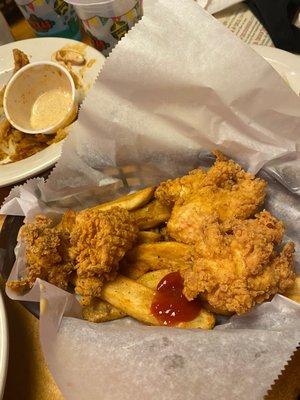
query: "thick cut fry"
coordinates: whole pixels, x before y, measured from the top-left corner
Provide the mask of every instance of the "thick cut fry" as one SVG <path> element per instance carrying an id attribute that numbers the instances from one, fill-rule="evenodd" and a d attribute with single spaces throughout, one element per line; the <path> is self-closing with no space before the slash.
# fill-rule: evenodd
<path id="1" fill-rule="evenodd" d="M 185 244 L 174 242 L 160 242 L 156 243 L 146 243 L 135 247 L 130 251 L 127 254 L 121 263 L 122 267 L 121 270 L 123 274 L 133 279 L 137 279 L 142 275 L 149 271 L 163 269 L 168 269 L 175 270 L 184 269 L 190 267 L 191 259 L 192 247 Z"/>
<path id="2" fill-rule="evenodd" d="M 158 270 L 149 272 L 143 275 L 139 278 L 136 281 L 154 290 L 156 289 L 160 281 L 167 275 L 173 271 L 169 269 L 161 269 L 163 270 Z M 231 315 L 233 314 L 231 313 L 223 313 L 209 305 L 210 304 L 203 300 L 202 301 L 203 308 L 210 312 L 214 314 Z"/>
<path id="3" fill-rule="evenodd" d="M 170 217 L 170 210 L 168 206 L 164 205 L 157 200 L 154 200 L 142 208 L 132 212 L 134 219 L 138 226 L 140 230 L 153 228 L 162 224 L 163 223 L 168 221 Z"/>
<path id="4" fill-rule="evenodd" d="M 284 297 L 285 296 L 299 303 L 300 303 L 300 276 L 296 276 L 295 282 L 293 286 L 286 292 L 284 293 Z"/>
<path id="5" fill-rule="evenodd" d="M 150 188 L 146 188 L 125 196 L 123 196 L 115 200 L 95 206 L 93 209 L 102 210 L 100 211 L 109 210 L 112 208 L 117 206 L 125 209 L 129 211 L 142 207 L 150 201 L 153 197 L 154 192 L 155 188 L 151 187 Z"/>
<path id="6" fill-rule="evenodd" d="M 162 238 L 160 233 L 155 232 L 151 231 L 140 231 L 138 234 L 138 244 L 146 243 L 150 243 L 159 242 L 161 239 Z"/>
<path id="7" fill-rule="evenodd" d="M 122 318 L 127 315 L 110 304 L 105 301 L 98 298 L 94 298 L 91 304 L 82 308 L 82 314 L 84 319 L 93 322 L 97 323 L 109 321 Z"/>
<path id="8" fill-rule="evenodd" d="M 163 270 L 158 270 L 149 272 L 143 275 L 137 279 L 137 282 L 151 289 L 156 290 L 158 283 L 167 275 L 173 271 L 169 269 L 161 269 Z"/>
<path id="9" fill-rule="evenodd" d="M 133 280 L 127 278 L 121 275 L 119 275 L 115 280 L 104 285 L 102 292 L 102 298 L 123 312 L 136 319 L 147 324 L 154 325 L 160 325 L 159 321 L 151 314 L 151 305 L 155 291 Z M 192 321 L 179 323 L 176 327 L 185 328 L 213 329 L 215 321 L 214 316 L 210 313 L 204 310 L 202 310 L 198 316 Z"/>

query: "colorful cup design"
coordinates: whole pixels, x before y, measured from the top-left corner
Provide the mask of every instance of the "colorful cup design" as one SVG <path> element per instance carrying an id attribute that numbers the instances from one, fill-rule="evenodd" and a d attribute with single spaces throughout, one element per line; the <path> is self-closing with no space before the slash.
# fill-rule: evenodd
<path id="1" fill-rule="evenodd" d="M 78 40 L 81 38 L 80 29 L 80 25 L 78 17 L 72 5 L 69 4 L 62 0 L 34 0 L 27 3 L 21 0 L 17 1 L 18 5 L 25 18 L 37 35 L 42 37 L 49 36 L 72 38 Z"/>
<path id="2" fill-rule="evenodd" d="M 96 14 L 88 18 L 84 18 L 82 9 L 79 11 L 75 5 L 75 8 L 81 18 L 83 26 L 85 30 L 91 39 L 94 46 L 106 56 L 107 56 L 112 49 L 116 44 L 142 16 L 142 0 L 138 0 L 131 9 L 121 15 L 119 15 L 108 17 Z"/>

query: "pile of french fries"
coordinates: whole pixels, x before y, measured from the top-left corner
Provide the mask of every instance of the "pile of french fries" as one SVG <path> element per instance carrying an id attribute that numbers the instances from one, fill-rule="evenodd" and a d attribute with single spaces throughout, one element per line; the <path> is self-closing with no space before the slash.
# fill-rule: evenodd
<path id="1" fill-rule="evenodd" d="M 119 273 L 115 280 L 104 285 L 101 299 L 94 298 L 90 305 L 83 306 L 83 318 L 93 322 L 103 322 L 118 319 L 127 315 L 149 325 L 160 325 L 160 322 L 151 314 L 151 306 L 157 285 L 163 277 L 171 272 L 181 270 L 189 266 L 192 248 L 188 245 L 167 240 L 164 231 L 164 226 L 170 217 L 170 211 L 168 207 L 158 202 L 154 197 L 155 188 L 147 188 L 113 201 L 95 206 L 99 210 L 108 210 L 116 206 L 126 209 L 131 213 L 139 228 L 138 240 L 135 246 L 125 257 L 120 264 Z M 213 329 L 215 322 L 215 317 L 211 312 L 203 308 L 193 321 L 179 323 L 176 327 L 185 328 Z"/>

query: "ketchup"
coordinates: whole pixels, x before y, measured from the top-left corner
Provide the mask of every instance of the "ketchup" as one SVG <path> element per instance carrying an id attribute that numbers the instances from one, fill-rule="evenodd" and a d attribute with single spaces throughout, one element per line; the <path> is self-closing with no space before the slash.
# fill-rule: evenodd
<path id="1" fill-rule="evenodd" d="M 183 293 L 183 279 L 179 272 L 172 272 L 167 275 L 158 283 L 155 295 L 154 296 L 151 307 L 151 311 L 155 318 L 164 325 L 168 325 L 170 326 L 175 325 L 181 322 L 187 322 L 192 320 L 198 316 L 201 309 L 199 300 L 188 301 Z"/>

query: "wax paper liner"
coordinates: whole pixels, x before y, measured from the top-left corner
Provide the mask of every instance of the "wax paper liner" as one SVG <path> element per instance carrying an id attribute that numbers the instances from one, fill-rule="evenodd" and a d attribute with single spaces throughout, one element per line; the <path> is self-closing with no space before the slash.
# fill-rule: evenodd
<path id="1" fill-rule="evenodd" d="M 233 5 L 242 2 L 239 0 L 196 0 L 198 4 L 202 7 L 208 12 L 212 14 L 216 13 Z"/>
<path id="2" fill-rule="evenodd" d="M 84 102 L 78 121 L 63 147 L 62 156 L 48 182 L 33 180 L 10 195 L 1 209 L 2 213 L 19 215 L 23 212 L 29 222 L 38 211 L 56 217 L 69 206 L 79 209 L 113 197 L 122 192 L 157 183 L 162 179 L 184 173 L 195 166 L 210 163 L 205 149 L 219 148 L 255 172 L 272 159 L 273 171 L 289 157 L 289 175 L 296 172 L 297 133 L 299 129 L 299 100 L 270 66 L 191 0 L 145 0 L 145 17 L 119 44 L 108 59 L 100 76 Z M 147 327 L 128 319 L 97 325 L 80 320 L 80 307 L 75 297 L 39 280 L 31 291 L 22 300 L 41 300 L 41 340 L 47 362 L 64 396 L 69 399 L 128 399 L 134 397 L 168 399 L 214 399 L 220 397 L 234 399 L 261 399 L 299 341 L 299 305 L 279 295 L 269 303 L 265 303 L 243 317 L 237 317 L 209 332 Z M 287 237 L 295 241 L 298 250 L 297 222 L 300 214 L 297 195 L 270 179 L 267 207 L 287 224 Z M 9 279 L 17 278 L 24 270 L 24 248 L 19 243 L 17 260 Z M 22 298 L 7 290 L 9 296 L 16 299 Z"/>

